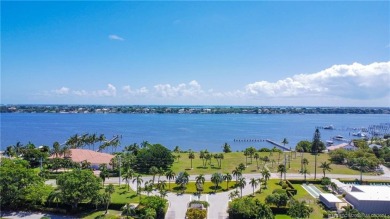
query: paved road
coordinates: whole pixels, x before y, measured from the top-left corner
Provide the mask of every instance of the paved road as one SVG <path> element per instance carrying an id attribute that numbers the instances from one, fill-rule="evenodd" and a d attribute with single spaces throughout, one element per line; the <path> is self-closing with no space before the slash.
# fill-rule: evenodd
<path id="1" fill-rule="evenodd" d="M 229 192 L 224 192 L 211 195 L 207 195 L 203 194 L 200 198 L 200 200 L 204 200 L 209 202 L 210 206 L 208 210 L 208 218 L 215 219 L 226 219 L 228 215 L 226 213 L 228 205 L 229 199 Z M 189 194 L 178 195 L 174 193 L 169 193 L 167 197 L 169 205 L 166 217 L 168 219 L 184 219 L 187 208 L 188 203 L 192 200 L 198 199 L 198 197 L 193 195 Z M 247 184 L 243 191 L 243 196 L 248 195 L 252 193 L 252 188 L 249 184 L 250 178 L 260 178 L 263 176 L 259 173 L 255 173 L 253 174 L 243 174 L 243 177 L 246 178 Z M 383 166 L 385 174 L 380 176 L 363 176 L 363 179 L 378 180 L 390 180 L 390 170 Z M 359 179 L 360 175 L 327 174 L 326 174 L 326 176 L 332 178 L 355 179 Z M 287 173 L 286 177 L 289 179 L 303 179 L 303 175 L 298 173 Z M 111 183 L 114 184 L 119 184 L 119 177 L 111 177 L 104 182 L 107 184 Z M 271 173 L 271 178 L 276 179 L 280 179 L 280 174 L 276 173 Z M 153 178 L 150 176 L 144 176 L 143 179 L 143 184 L 148 181 Z M 55 180 L 49 180 L 45 183 L 50 184 L 55 186 Z M 130 183 L 131 189 L 136 190 L 136 183 Z M 308 174 L 307 177 L 309 179 L 313 179 L 315 174 Z M 205 175 L 206 180 L 210 181 L 212 175 Z M 195 181 L 195 175 L 190 176 L 190 181 Z M 318 173 L 316 178 L 321 178 L 323 173 Z M 165 177 L 161 177 L 162 180 L 166 180 Z M 126 182 L 121 181 L 122 186 Z M 153 194 L 157 194 L 157 192 L 153 192 Z"/>

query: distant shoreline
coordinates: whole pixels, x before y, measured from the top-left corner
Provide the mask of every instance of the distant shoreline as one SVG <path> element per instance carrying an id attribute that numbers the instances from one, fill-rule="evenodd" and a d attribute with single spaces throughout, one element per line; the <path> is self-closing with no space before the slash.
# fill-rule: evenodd
<path id="1" fill-rule="evenodd" d="M 127 106 L 123 105 L 0 105 L 0 113 L 62 113 L 85 114 L 89 113 L 94 114 L 103 114 L 107 113 L 114 114 L 300 114 L 302 115 L 307 114 L 390 114 L 390 107 L 313 107 L 281 106 L 202 106 L 196 105 L 192 106 L 168 105 L 131 105 Z"/>

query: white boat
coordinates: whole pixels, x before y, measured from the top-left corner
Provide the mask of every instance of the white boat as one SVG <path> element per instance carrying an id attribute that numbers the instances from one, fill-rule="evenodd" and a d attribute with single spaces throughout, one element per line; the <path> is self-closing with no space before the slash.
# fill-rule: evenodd
<path id="1" fill-rule="evenodd" d="M 338 136 L 333 137 L 333 140 L 340 140 L 338 141 L 344 140 L 344 137 L 340 135 L 336 135 Z"/>
<path id="2" fill-rule="evenodd" d="M 333 145 L 333 141 L 331 140 L 327 140 L 326 143 L 327 146 L 332 146 Z"/>
<path id="3" fill-rule="evenodd" d="M 324 129 L 333 130 L 334 130 L 334 126 L 332 125 L 328 125 L 330 126 L 325 126 Z"/>

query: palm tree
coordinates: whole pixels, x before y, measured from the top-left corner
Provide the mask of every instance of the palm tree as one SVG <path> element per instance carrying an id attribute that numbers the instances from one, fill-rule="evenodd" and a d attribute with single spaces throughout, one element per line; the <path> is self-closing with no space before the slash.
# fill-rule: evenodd
<path id="1" fill-rule="evenodd" d="M 234 191 L 230 193 L 229 192 L 229 197 L 231 200 L 237 197 L 239 197 L 239 192 L 236 190 Z"/>
<path id="2" fill-rule="evenodd" d="M 240 193 L 242 198 L 242 189 L 246 186 L 246 182 L 245 178 L 240 178 L 238 182 L 238 186 L 240 189 Z"/>
<path id="3" fill-rule="evenodd" d="M 309 174 L 310 173 L 306 166 L 305 166 L 302 171 L 301 174 L 304 174 L 304 179 L 306 183 L 306 178 L 307 174 Z"/>
<path id="4" fill-rule="evenodd" d="M 215 193 L 216 192 L 219 186 L 219 184 L 223 182 L 223 177 L 221 173 L 216 173 L 212 174 L 211 178 L 211 182 L 215 184 L 214 191 L 215 189 Z"/>
<path id="5" fill-rule="evenodd" d="M 282 143 L 284 146 L 289 143 L 287 139 L 288 138 L 284 138 L 282 142 Z M 291 149 L 290 148 L 290 150 L 291 150 Z"/>
<path id="6" fill-rule="evenodd" d="M 165 170 L 161 167 L 158 169 L 158 173 L 159 177 L 158 175 L 158 181 L 160 181 L 160 177 L 165 174 Z"/>
<path id="7" fill-rule="evenodd" d="M 255 159 L 257 164 L 257 169 L 259 169 L 259 166 L 258 161 L 260 157 L 258 153 L 255 153 L 254 156 Z"/>
<path id="8" fill-rule="evenodd" d="M 360 158 L 356 158 L 356 163 L 359 168 L 360 172 L 360 182 L 362 185 L 362 173 L 364 169 L 368 166 L 368 161 L 367 159 L 363 157 L 358 157 Z"/>
<path id="9" fill-rule="evenodd" d="M 195 157 L 194 151 L 193 153 L 192 150 L 189 154 L 189 157 L 188 157 L 191 161 L 191 169 L 193 169 L 192 165 L 192 161 Z"/>
<path id="10" fill-rule="evenodd" d="M 226 190 L 229 190 L 229 183 L 232 179 L 232 175 L 230 173 L 226 173 L 223 177 L 224 180 L 226 180 Z"/>
<path id="11" fill-rule="evenodd" d="M 159 171 L 157 167 L 153 166 L 151 168 L 150 166 L 149 173 L 153 175 L 153 182 L 154 184 L 156 174 L 158 174 L 158 170 Z"/>
<path id="12" fill-rule="evenodd" d="M 174 180 L 176 175 L 170 168 L 166 173 L 165 175 L 168 180 L 169 184 L 168 182 L 169 188 L 170 191 L 170 182 L 173 178 Z"/>
<path id="13" fill-rule="evenodd" d="M 130 188 L 129 183 L 130 185 L 130 180 L 134 177 L 135 173 L 135 171 L 133 169 L 129 168 L 128 168 L 124 174 L 123 176 L 123 180 L 125 180 L 128 188 L 128 192 Z"/>
<path id="14" fill-rule="evenodd" d="M 195 178 L 196 182 L 196 183 L 203 184 L 205 183 L 205 179 L 204 174 L 201 174 L 199 175 Z"/>
<path id="15" fill-rule="evenodd" d="M 137 185 L 137 195 L 140 195 L 140 188 L 142 181 L 143 183 L 142 175 L 139 174 L 135 177 L 137 178 L 134 178 L 132 182 L 134 183 L 135 181 Z"/>
<path id="16" fill-rule="evenodd" d="M 242 176 L 242 171 L 237 167 L 232 171 L 232 175 L 236 178 L 236 185 L 238 182 L 238 178 Z"/>
<path id="17" fill-rule="evenodd" d="M 246 148 L 244 151 L 244 155 L 246 160 L 245 165 L 246 167 L 248 164 L 247 159 L 250 154 L 249 150 L 248 149 L 250 148 Z"/>
<path id="18" fill-rule="evenodd" d="M 149 195 L 153 190 L 153 185 L 154 185 L 152 180 L 145 182 L 144 187 L 145 192 L 146 190 L 148 197 Z"/>
<path id="19" fill-rule="evenodd" d="M 264 168 L 261 173 L 264 179 L 265 188 L 267 188 L 267 182 L 269 179 L 271 175 L 270 171 L 269 170 Z"/>
<path id="20" fill-rule="evenodd" d="M 307 158 L 303 158 L 301 162 L 301 173 L 303 171 L 303 167 L 306 167 L 309 163 L 308 159 Z"/>
<path id="21" fill-rule="evenodd" d="M 52 152 L 55 156 L 57 158 L 59 157 L 57 156 L 61 156 L 61 148 L 60 143 L 56 141 L 56 142 L 53 143 L 53 148 Z"/>
<path id="22" fill-rule="evenodd" d="M 259 191 L 261 194 L 262 184 L 265 180 L 264 179 L 264 178 L 260 178 L 258 179 L 259 187 Z"/>
<path id="23" fill-rule="evenodd" d="M 157 186 L 157 189 L 161 191 L 161 190 L 165 190 L 166 186 L 166 182 L 167 181 L 163 180 L 158 182 L 156 188 Z"/>
<path id="24" fill-rule="evenodd" d="M 284 164 L 280 164 L 278 167 L 277 172 L 281 174 L 281 178 L 280 182 L 282 182 L 283 174 L 284 173 L 286 173 L 286 168 Z"/>
<path id="25" fill-rule="evenodd" d="M 257 179 L 253 178 L 251 178 L 249 182 L 249 183 L 252 187 L 253 191 L 253 197 L 254 195 L 254 191 L 257 186 L 259 183 Z"/>
<path id="26" fill-rule="evenodd" d="M 113 185 L 111 184 L 110 184 L 105 188 L 105 192 L 107 196 L 106 207 L 105 215 L 106 213 L 107 215 L 108 208 L 111 201 L 111 196 L 115 191 L 115 189 Z"/>
<path id="27" fill-rule="evenodd" d="M 320 166 L 320 168 L 322 168 L 324 176 L 325 178 L 325 172 L 328 171 L 330 172 L 332 169 L 330 166 L 331 163 L 327 163 L 326 161 L 324 162 L 322 162 Z"/>

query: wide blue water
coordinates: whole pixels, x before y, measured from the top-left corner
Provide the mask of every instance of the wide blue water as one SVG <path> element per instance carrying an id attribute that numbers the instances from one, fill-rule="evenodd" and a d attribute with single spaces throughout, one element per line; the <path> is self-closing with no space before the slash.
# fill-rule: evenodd
<path id="1" fill-rule="evenodd" d="M 122 135 L 121 145 L 118 149 L 133 143 L 140 143 L 145 140 L 151 143 L 160 143 L 172 149 L 177 145 L 182 149 L 191 149 L 197 151 L 205 148 L 212 152 L 221 151 L 222 146 L 225 142 L 229 143 L 234 151 L 243 149 L 250 146 L 272 148 L 273 146 L 266 142 L 238 142 L 233 139 L 271 139 L 279 143 L 286 137 L 290 143 L 285 146 L 294 148 L 297 142 L 301 140 L 312 140 L 315 127 L 333 125 L 337 130 L 320 130 L 323 142 L 336 135 L 342 135 L 346 138 L 351 138 L 352 131 L 348 128 L 358 128 L 390 122 L 390 115 L 334 114 L 299 115 L 295 114 L 262 115 L 250 114 L 224 114 L 220 115 L 202 114 L 1 114 L 1 147 L 3 151 L 7 145 L 12 145 L 19 141 L 25 144 L 30 141 L 36 145 L 52 145 L 54 141 L 65 142 L 71 135 L 87 133 L 105 134 L 108 139 L 115 135 Z"/>

